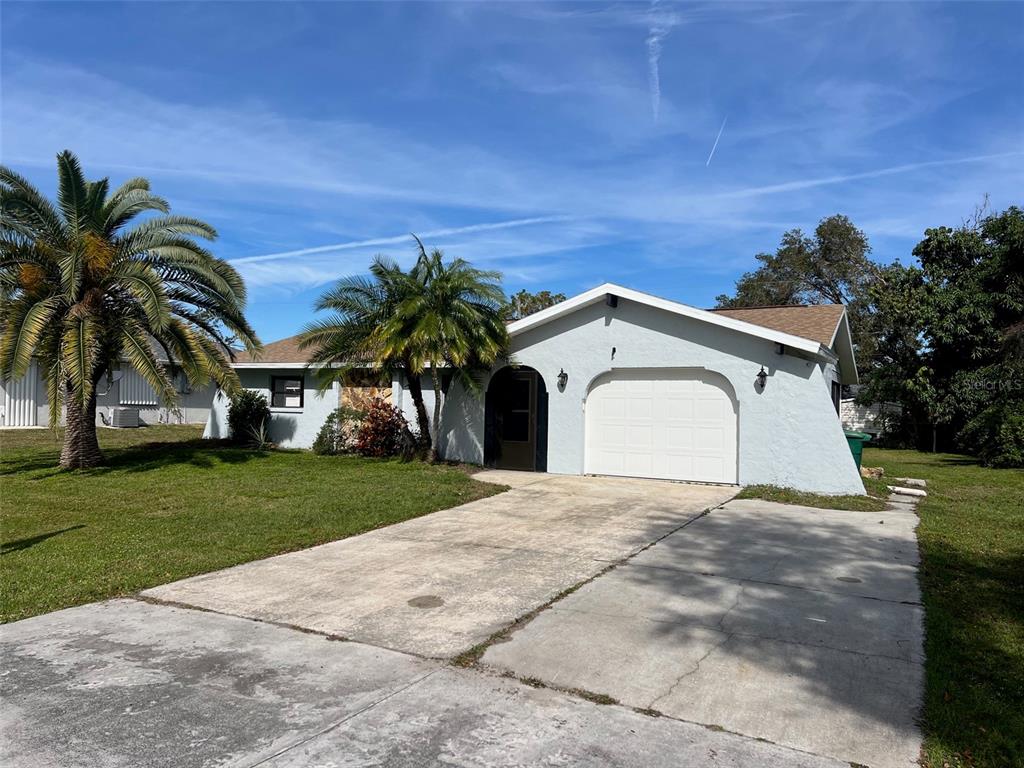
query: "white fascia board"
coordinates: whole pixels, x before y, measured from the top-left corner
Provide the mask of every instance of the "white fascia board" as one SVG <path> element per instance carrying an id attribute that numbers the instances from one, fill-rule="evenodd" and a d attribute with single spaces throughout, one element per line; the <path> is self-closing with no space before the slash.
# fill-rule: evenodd
<path id="1" fill-rule="evenodd" d="M 778 331 L 701 309 L 609 283 L 605 283 L 595 288 L 508 325 L 509 334 L 513 336 L 571 313 L 583 307 L 602 301 L 607 294 L 679 315 L 767 340 L 816 356 L 830 357 L 826 349 L 819 343 L 802 337 Z"/>
<path id="2" fill-rule="evenodd" d="M 849 323 L 848 314 L 845 310 L 838 324 L 832 342 L 832 349 L 841 362 L 842 384 L 859 384 L 859 378 L 852 338 L 852 333 Z"/>

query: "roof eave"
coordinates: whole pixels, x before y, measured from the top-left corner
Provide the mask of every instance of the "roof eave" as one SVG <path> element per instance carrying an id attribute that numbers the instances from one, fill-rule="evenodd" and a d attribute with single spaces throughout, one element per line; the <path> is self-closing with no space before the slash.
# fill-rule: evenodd
<path id="1" fill-rule="evenodd" d="M 838 357 L 842 384 L 853 385 L 860 383 L 852 337 L 852 333 L 845 307 L 834 334 L 830 350 Z"/>
<path id="2" fill-rule="evenodd" d="M 609 294 L 686 317 L 774 342 L 820 357 L 822 345 L 812 340 L 732 318 L 610 283 L 606 283 L 508 325 L 509 336 L 514 336 L 567 315 L 581 308 L 600 302 Z"/>

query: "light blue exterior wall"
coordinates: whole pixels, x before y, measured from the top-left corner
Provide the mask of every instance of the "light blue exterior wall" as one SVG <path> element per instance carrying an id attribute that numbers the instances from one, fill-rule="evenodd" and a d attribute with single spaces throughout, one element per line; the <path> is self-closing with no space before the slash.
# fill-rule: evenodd
<path id="1" fill-rule="evenodd" d="M 314 372 L 293 368 L 240 368 L 236 371 L 244 388 L 262 393 L 270 403 L 271 377 L 303 376 L 304 382 L 303 408 L 271 408 L 272 417 L 268 432 L 270 440 L 283 448 L 310 448 L 329 414 L 339 406 L 339 386 L 336 382 L 330 390 L 321 393 L 317 390 Z M 213 397 L 213 403 L 203 436 L 207 438 L 228 438 L 227 415 L 229 399 L 219 390 Z"/>
<path id="2" fill-rule="evenodd" d="M 564 474 L 584 473 L 584 419 L 586 399 L 591 384 L 600 375 L 619 368 L 659 368 L 704 369 L 720 374 L 731 384 L 738 404 L 738 456 L 739 484 L 771 484 L 826 494 L 864 494 L 864 489 L 830 397 L 831 370 L 826 374 L 827 364 L 776 352 L 773 342 L 620 298 L 616 309 L 602 304 L 590 305 L 515 336 L 512 349 L 514 362 L 536 369 L 543 377 L 549 393 L 547 471 Z M 476 463 L 483 462 L 484 398 L 470 395 L 454 384 L 443 409 L 441 450 L 445 458 Z M 395 386 L 394 400 L 415 424 L 409 394 Z M 755 387 L 755 377 L 762 364 L 770 376 L 763 391 Z M 569 376 L 564 392 L 557 389 L 557 375 L 562 368 Z M 426 392 L 428 413 L 432 413 L 432 393 Z"/>

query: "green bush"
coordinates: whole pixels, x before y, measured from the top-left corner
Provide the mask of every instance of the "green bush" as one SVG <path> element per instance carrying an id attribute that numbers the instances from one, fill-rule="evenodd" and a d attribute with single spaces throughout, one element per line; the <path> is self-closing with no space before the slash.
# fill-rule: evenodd
<path id="1" fill-rule="evenodd" d="M 250 390 L 243 390 L 232 397 L 228 412 L 228 429 L 230 439 L 237 444 L 244 445 L 254 445 L 264 442 L 266 433 L 270 423 L 271 413 L 266 397 L 261 393 Z"/>
<path id="2" fill-rule="evenodd" d="M 960 435 L 960 444 L 969 452 L 979 457 L 983 465 L 1000 468 L 1024 467 L 1024 400 L 1007 400 L 1001 400 L 985 409 L 967 424 Z"/>
<path id="3" fill-rule="evenodd" d="M 333 455 L 356 452 L 358 434 L 363 421 L 366 417 L 366 412 L 358 409 L 343 406 L 336 409 L 329 415 L 320 430 L 312 446 L 313 452 L 319 455 Z"/>

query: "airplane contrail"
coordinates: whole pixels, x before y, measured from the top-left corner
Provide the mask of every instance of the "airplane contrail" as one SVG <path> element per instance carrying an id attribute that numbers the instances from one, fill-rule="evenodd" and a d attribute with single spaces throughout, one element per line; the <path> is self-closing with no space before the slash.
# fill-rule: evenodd
<path id="1" fill-rule="evenodd" d="M 676 23 L 674 17 L 655 13 L 658 9 L 658 0 L 652 0 L 649 11 L 650 22 L 648 28 L 648 36 L 645 41 L 648 55 L 648 78 L 653 121 L 657 123 L 659 118 L 661 97 L 660 70 L 659 64 L 662 51 L 662 42 Z"/>
<path id="2" fill-rule="evenodd" d="M 401 235 L 361 240 L 275 253 L 239 258 L 229 260 L 234 264 L 243 264 L 269 261 L 372 246 L 397 244 L 410 241 L 411 237 L 408 233 Z M 545 216 L 471 225 L 460 227 L 439 229 L 420 233 L 420 238 L 431 238 L 485 231 L 489 231 L 571 220 L 571 216 Z"/>
<path id="3" fill-rule="evenodd" d="M 723 121 L 712 148 L 706 162 L 706 167 L 708 167 L 712 159 L 717 147 L 727 121 L 727 116 Z"/>

